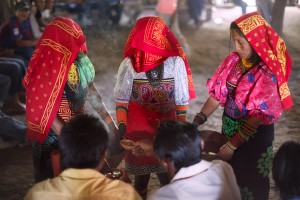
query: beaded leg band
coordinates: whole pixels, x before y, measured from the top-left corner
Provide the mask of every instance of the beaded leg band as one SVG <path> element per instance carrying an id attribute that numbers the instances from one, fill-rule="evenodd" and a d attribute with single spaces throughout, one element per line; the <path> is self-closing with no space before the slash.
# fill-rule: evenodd
<path id="1" fill-rule="evenodd" d="M 176 116 L 178 121 L 186 121 L 186 115 L 187 109 L 187 105 L 178 105 L 176 108 Z"/>

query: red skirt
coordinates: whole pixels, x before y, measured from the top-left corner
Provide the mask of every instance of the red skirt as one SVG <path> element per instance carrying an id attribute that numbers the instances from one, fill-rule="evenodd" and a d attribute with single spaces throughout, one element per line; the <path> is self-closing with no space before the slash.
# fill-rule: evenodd
<path id="1" fill-rule="evenodd" d="M 156 134 L 158 126 L 163 122 L 176 119 L 176 111 L 175 109 L 171 111 L 166 113 L 153 111 L 148 109 L 133 101 L 130 101 L 128 107 L 127 129 L 125 135 L 125 137 L 133 141 L 137 141 L 147 139 L 153 142 Z M 161 166 L 157 158 L 148 156 L 134 156 L 129 150 L 125 156 L 125 163 L 126 169 L 128 173 L 137 175 L 140 174 L 147 174 L 152 172 L 156 172 L 156 173 L 165 171 Z"/>

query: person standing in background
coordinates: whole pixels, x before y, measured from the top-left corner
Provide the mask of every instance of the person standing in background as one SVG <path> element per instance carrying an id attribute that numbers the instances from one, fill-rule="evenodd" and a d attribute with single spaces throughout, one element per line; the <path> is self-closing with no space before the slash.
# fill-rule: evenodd
<path id="1" fill-rule="evenodd" d="M 197 29 L 202 26 L 203 21 L 201 21 L 201 17 L 203 10 L 205 6 L 205 0 L 188 0 L 188 9 L 190 17 L 191 17 L 192 27 Z"/>
<path id="2" fill-rule="evenodd" d="M 273 4 L 272 0 L 256 0 L 257 11 L 263 16 L 266 21 L 270 24 L 272 19 L 272 12 Z"/>
<path id="3" fill-rule="evenodd" d="M 177 38 L 179 42 L 182 46 L 188 58 L 190 55 L 190 48 L 186 40 L 186 39 L 182 33 L 179 26 L 179 20 L 178 9 L 179 1 L 181 0 L 158 0 L 157 3 L 155 10 L 156 11 L 156 15 L 162 17 L 170 28 Z"/>
<path id="4" fill-rule="evenodd" d="M 127 25 L 131 27 L 132 27 L 143 10 L 143 1 L 141 0 L 124 0 L 123 3 L 123 13 L 128 16 L 129 19 Z"/>
<path id="5" fill-rule="evenodd" d="M 247 6 L 248 6 L 246 2 L 242 0 L 233 0 L 233 3 L 238 6 L 240 6 L 242 10 L 242 14 L 245 14 L 246 12 Z"/>

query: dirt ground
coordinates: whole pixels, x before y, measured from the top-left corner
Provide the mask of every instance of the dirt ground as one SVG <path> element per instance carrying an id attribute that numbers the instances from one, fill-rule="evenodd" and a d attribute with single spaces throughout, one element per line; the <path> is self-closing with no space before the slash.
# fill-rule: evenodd
<path id="1" fill-rule="evenodd" d="M 213 73 L 221 61 L 229 52 L 229 32 L 228 30 L 230 22 L 241 14 L 240 8 L 235 7 L 233 8 L 215 8 L 213 11 L 213 20 L 204 24 L 199 30 L 190 29 L 187 25 L 187 17 L 185 12 L 181 12 L 181 29 L 191 47 L 191 55 L 189 59 L 197 94 L 197 99 L 192 101 L 189 105 L 188 116 L 188 121 L 191 121 L 194 114 L 198 111 L 208 96 L 205 86 L 206 81 Z M 96 69 L 96 86 L 101 93 L 104 101 L 115 119 L 113 95 L 113 89 L 119 64 L 122 60 L 122 52 L 126 38 L 130 30 L 128 27 L 124 26 L 117 28 L 113 31 L 100 29 L 96 26 L 94 26 L 85 31 L 87 38 L 88 54 L 92 61 Z M 284 29 L 284 37 L 294 62 L 293 69 L 289 82 L 289 86 L 292 94 L 295 105 L 290 112 L 285 112 L 276 124 L 275 141 L 275 152 L 284 141 L 291 140 L 300 141 L 300 87 L 299 89 L 300 71 L 300 9 L 295 7 L 287 7 L 285 12 Z M 31 153 L 31 147 L 29 146 L 3 149 L 0 149 L 0 200 L 14 200 L 23 199 L 25 193 L 34 183 Z M 221 108 L 211 116 L 207 122 L 202 128 L 219 131 L 221 127 Z M 152 176 L 150 182 L 150 189 L 154 189 L 158 187 L 158 183 L 156 177 Z M 273 183 L 271 183 L 270 199 L 278 199 L 274 189 Z M 146 15 L 154 12 L 150 10 L 143 13 Z M 24 120 L 25 116 L 16 116 L 20 119 Z M 257 8 L 253 7 L 248 10 L 254 10 Z"/>

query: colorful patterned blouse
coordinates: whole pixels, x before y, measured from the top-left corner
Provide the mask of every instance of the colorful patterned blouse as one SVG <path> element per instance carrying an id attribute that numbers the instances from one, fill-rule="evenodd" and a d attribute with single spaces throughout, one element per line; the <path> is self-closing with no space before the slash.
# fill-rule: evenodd
<path id="1" fill-rule="evenodd" d="M 85 102 L 85 98 L 86 96 L 88 91 L 87 89 L 89 85 L 93 83 L 95 75 L 95 71 L 93 66 L 89 59 L 85 54 L 81 53 L 79 53 L 74 65 L 72 65 L 68 73 L 68 80 L 66 84 L 68 84 L 70 88 L 74 89 L 73 93 L 74 99 L 79 99 L 76 101 L 81 101 Z M 72 116 L 83 113 L 84 111 L 84 105 L 80 108 L 75 109 L 71 109 L 71 104 L 68 99 L 66 91 L 64 91 L 62 99 L 57 115 L 59 120 L 63 122 L 68 122 Z M 83 88 L 81 89 L 83 90 L 78 90 L 79 87 Z M 84 98 L 84 100 L 81 100 L 81 98 Z M 77 85 L 80 84 L 80 86 Z"/>
<path id="2" fill-rule="evenodd" d="M 259 65 L 252 68 L 243 74 L 237 67 L 240 59 L 239 55 L 234 52 L 224 59 L 212 77 L 208 81 L 206 85 L 211 96 L 220 102 L 220 105 L 224 107 L 227 100 L 228 94 L 227 82 L 237 85 L 235 93 L 235 102 L 245 118 L 254 117 L 262 120 L 262 124 L 270 124 L 277 121 L 283 111 L 282 104 L 280 100 L 276 78 L 269 68 L 266 66 L 264 62 L 260 62 Z"/>
<path id="3" fill-rule="evenodd" d="M 175 97 L 175 105 L 187 105 L 190 97 L 188 87 L 188 79 L 184 62 L 179 56 L 175 56 L 171 57 L 164 61 L 164 70 L 163 79 L 174 79 L 175 89 L 174 93 Z M 134 69 L 131 62 L 130 58 L 126 57 L 123 61 L 120 66 L 117 83 L 114 90 L 114 95 L 117 102 L 128 103 L 131 97 L 133 85 L 135 79 L 148 80 L 145 72 L 136 73 Z"/>

